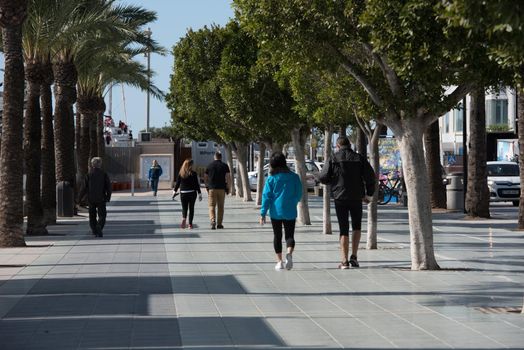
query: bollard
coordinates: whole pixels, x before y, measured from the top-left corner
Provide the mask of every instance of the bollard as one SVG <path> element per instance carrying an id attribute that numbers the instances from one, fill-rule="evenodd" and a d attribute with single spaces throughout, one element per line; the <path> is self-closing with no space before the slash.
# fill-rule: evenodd
<path id="1" fill-rule="evenodd" d="M 447 200 L 447 210 L 464 210 L 463 179 L 463 173 L 451 173 L 447 178 L 446 190 Z"/>
<path id="2" fill-rule="evenodd" d="M 57 214 L 57 216 L 62 217 L 74 217 L 74 192 L 72 187 L 68 181 L 62 181 L 57 184 L 56 189 Z"/>

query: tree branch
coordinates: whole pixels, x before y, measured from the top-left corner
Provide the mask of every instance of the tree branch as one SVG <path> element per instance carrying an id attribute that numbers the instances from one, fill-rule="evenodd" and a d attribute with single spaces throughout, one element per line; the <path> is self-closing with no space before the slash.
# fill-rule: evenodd
<path id="1" fill-rule="evenodd" d="M 443 102 L 439 106 L 439 107 L 432 111 L 427 111 L 424 115 L 425 122 L 429 125 L 436 120 L 441 116 L 447 112 L 455 107 L 475 86 L 475 84 L 469 82 L 458 86 L 452 93 L 444 97 Z"/>
<path id="2" fill-rule="evenodd" d="M 330 45 L 327 45 L 335 55 L 339 57 L 341 66 L 345 70 L 356 80 L 360 83 L 365 90 L 376 105 L 381 108 L 385 108 L 385 102 L 380 96 L 377 90 L 369 80 L 360 70 L 357 65 L 352 59 L 348 57 L 339 50 L 335 48 Z"/>
<path id="3" fill-rule="evenodd" d="M 371 59 L 377 63 L 383 73 L 384 76 L 387 81 L 391 91 L 396 98 L 404 99 L 404 94 L 401 88 L 400 82 L 398 77 L 392 68 L 384 61 L 382 57 L 372 50 L 371 46 L 367 43 L 363 43 L 362 45 L 367 53 Z"/>

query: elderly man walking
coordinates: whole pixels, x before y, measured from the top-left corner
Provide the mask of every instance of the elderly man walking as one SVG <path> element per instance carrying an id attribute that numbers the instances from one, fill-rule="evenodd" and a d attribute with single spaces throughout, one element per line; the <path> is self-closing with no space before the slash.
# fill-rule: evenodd
<path id="1" fill-rule="evenodd" d="M 106 211 L 106 202 L 109 202 L 111 197 L 111 185 L 108 175 L 101 169 L 102 163 L 102 159 L 98 157 L 91 158 L 91 168 L 88 174 L 86 175 L 83 188 L 80 197 L 83 198 L 86 194 L 89 208 L 89 222 L 92 233 L 97 237 L 103 237 L 103 229 L 105 225 L 107 212 Z"/>

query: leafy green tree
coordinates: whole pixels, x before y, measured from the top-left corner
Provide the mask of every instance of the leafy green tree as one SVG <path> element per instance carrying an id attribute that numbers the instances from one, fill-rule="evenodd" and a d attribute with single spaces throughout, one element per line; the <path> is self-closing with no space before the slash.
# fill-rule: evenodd
<path id="1" fill-rule="evenodd" d="M 521 183 L 524 183 L 524 111 L 521 107 L 524 107 L 524 30 L 523 26 L 524 20 L 523 10 L 524 6 L 522 2 L 514 0 L 508 1 L 499 1 L 479 2 L 471 0 L 448 0 L 442 2 L 442 10 L 451 27 L 463 29 L 468 41 L 477 41 L 479 37 L 487 51 L 487 57 L 501 68 L 510 72 L 512 78 L 508 85 L 516 85 L 518 92 L 518 120 L 519 160 Z M 524 230 L 524 193 L 522 190 L 519 209 L 518 228 Z M 468 187 L 470 180 L 468 177 Z"/>
<path id="2" fill-rule="evenodd" d="M 440 116 L 457 104 L 474 85 L 473 81 L 459 80 L 465 63 L 451 56 L 459 43 L 445 31 L 445 21 L 439 19 L 435 7 L 437 0 L 382 1 L 376 0 L 365 1 L 321 0 L 313 2 L 304 0 L 235 0 L 236 13 L 241 22 L 278 59 L 282 57 L 292 58 L 298 62 L 326 62 L 341 69 L 360 83 L 378 109 L 385 113 L 377 120 L 392 129 L 400 146 L 409 199 L 409 222 L 410 226 L 412 270 L 439 269 L 434 253 L 431 209 L 423 149 L 420 145 L 426 128 Z M 445 93 L 445 86 L 456 86 L 449 95 Z"/>
<path id="3" fill-rule="evenodd" d="M 4 67 L 2 131 L 2 144 L 0 152 L 0 246 L 4 247 L 25 246 L 25 241 L 23 235 L 23 163 L 19 160 L 23 159 L 22 139 L 24 98 L 24 68 L 22 44 L 22 26 L 27 14 L 27 0 L 5 0 L 0 2 L 0 25 L 2 32 L 2 41 L 5 60 Z"/>

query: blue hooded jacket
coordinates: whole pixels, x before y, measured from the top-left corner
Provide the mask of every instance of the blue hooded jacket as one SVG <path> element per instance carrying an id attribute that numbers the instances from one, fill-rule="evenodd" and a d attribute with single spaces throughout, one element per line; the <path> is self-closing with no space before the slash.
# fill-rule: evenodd
<path id="1" fill-rule="evenodd" d="M 302 185 L 298 175 L 290 170 L 289 172 L 282 172 L 269 176 L 264 187 L 262 199 L 261 216 L 265 217 L 268 211 L 271 219 L 282 220 L 294 220 L 297 216 L 297 205 L 302 196 Z"/>

